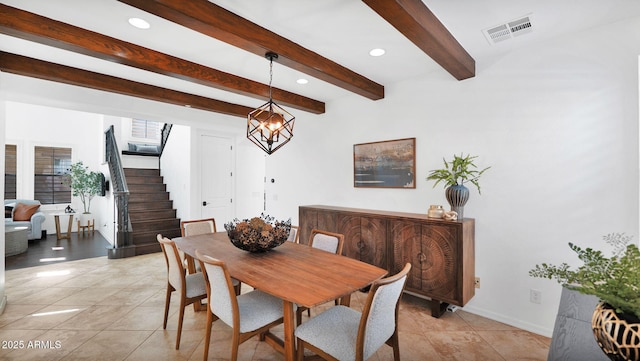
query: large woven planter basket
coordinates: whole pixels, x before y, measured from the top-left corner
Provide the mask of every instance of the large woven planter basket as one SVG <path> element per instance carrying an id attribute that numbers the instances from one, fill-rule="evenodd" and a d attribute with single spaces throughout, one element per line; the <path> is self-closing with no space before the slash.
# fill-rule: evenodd
<path id="1" fill-rule="evenodd" d="M 615 311 L 611 306 L 603 302 L 597 305 L 592 318 L 592 326 L 595 337 L 599 345 L 604 352 L 613 361 L 626 360 L 640 361 L 640 322 L 630 322 L 621 317 Z"/>

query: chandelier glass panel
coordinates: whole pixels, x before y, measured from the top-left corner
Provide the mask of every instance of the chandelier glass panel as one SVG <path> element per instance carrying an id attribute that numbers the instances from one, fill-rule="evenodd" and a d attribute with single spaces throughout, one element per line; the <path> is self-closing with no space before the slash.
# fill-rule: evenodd
<path id="1" fill-rule="evenodd" d="M 293 136 L 293 130 L 295 117 L 273 101 L 272 96 L 273 60 L 277 59 L 278 55 L 270 52 L 264 56 L 270 61 L 269 98 L 268 102 L 252 111 L 248 114 L 247 131 L 247 138 L 267 153 L 271 154 L 290 141 Z"/>

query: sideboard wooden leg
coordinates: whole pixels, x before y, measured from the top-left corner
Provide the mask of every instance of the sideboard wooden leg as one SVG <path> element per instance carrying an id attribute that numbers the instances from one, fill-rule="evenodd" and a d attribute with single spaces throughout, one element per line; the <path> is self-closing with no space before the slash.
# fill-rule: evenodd
<path id="1" fill-rule="evenodd" d="M 442 302 L 438 300 L 432 299 L 431 302 L 431 313 L 432 317 L 438 318 L 443 314 L 445 313 L 449 304 L 445 302 Z"/>

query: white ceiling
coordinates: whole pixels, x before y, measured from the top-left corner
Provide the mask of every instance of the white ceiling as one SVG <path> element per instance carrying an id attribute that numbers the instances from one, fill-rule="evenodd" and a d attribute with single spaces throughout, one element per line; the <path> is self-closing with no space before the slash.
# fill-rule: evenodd
<path id="1" fill-rule="evenodd" d="M 395 82 L 418 77 L 449 76 L 452 81 L 457 81 L 365 4 L 356 0 L 267 0 L 257 1 L 219 0 L 215 3 L 266 28 L 361 74 L 387 87 Z M 482 77 L 482 71 L 503 53 L 538 42 L 560 37 L 627 18 L 640 16 L 640 0 L 528 0 L 425 0 L 425 3 L 476 61 L 477 66 L 476 77 Z M 1 0 L 2 3 L 150 48 L 263 83 L 268 83 L 269 66 L 267 60 L 114 0 Z M 66 51 L 6 36 L 0 34 L 0 50 L 90 70 L 253 107 L 263 104 L 261 100 L 246 97 Z M 274 86 L 326 102 L 329 109 L 331 101 L 344 96 L 359 96 L 278 64 L 274 64 Z M 532 14 L 533 33 L 491 46 L 481 30 Z M 127 23 L 129 17 L 142 17 L 152 24 L 150 30 L 138 30 Z M 383 57 L 375 58 L 368 55 L 369 49 L 382 47 L 388 52 Z M 302 77 L 309 79 L 309 84 L 299 85 L 294 81 Z"/>

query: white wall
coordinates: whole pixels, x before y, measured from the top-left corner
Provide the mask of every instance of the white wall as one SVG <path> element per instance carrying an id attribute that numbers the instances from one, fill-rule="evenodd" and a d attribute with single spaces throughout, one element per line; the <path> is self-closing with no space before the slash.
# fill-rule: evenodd
<path id="1" fill-rule="evenodd" d="M 233 187 L 235 191 L 233 208 L 236 217 L 242 218 L 259 213 L 262 209 L 264 166 L 264 156 L 257 148 L 245 141 L 243 121 L 236 120 L 231 124 L 224 124 L 189 126 L 174 124 L 162 157 L 161 171 L 177 213 L 178 218 L 184 220 L 201 218 L 201 175 L 200 171 L 204 161 L 215 166 L 216 159 L 210 157 L 204 160 L 200 153 L 200 137 L 205 134 L 228 137 L 233 138 L 236 163 L 234 170 L 236 184 Z M 217 226 L 222 230 L 223 221 Z"/>
<path id="2" fill-rule="evenodd" d="M 187 126 L 173 125 L 169 138 L 161 159 L 161 175 L 162 175 L 174 207 L 177 211 L 177 217 L 181 219 L 188 219 L 193 218 L 190 213 L 191 199 L 189 195 L 191 192 L 191 180 L 188 175 L 192 173 L 191 164 L 192 155 L 189 149 L 191 141 L 191 128 Z"/>
<path id="3" fill-rule="evenodd" d="M 492 167 L 481 180 L 482 196 L 473 189 L 464 216 L 476 219 L 476 275 L 481 277 L 481 287 L 465 310 L 545 335 L 551 335 L 562 288 L 553 281 L 530 278 L 527 272 L 538 262 L 580 264 L 566 244 L 571 241 L 588 246 L 603 246 L 602 236 L 612 232 L 626 232 L 638 240 L 638 55 L 640 51 L 640 19 L 636 19 L 526 49 L 480 64 L 475 78 L 459 82 L 443 71 L 427 78 L 386 85 L 385 99 L 376 102 L 350 97 L 327 105 L 327 115 L 297 119 L 294 141 L 267 159 L 267 178 L 277 174 L 279 178 L 267 195 L 269 213 L 278 217 L 290 216 L 297 220 L 297 207 L 302 204 L 322 204 L 425 213 L 430 204 L 446 204 L 443 188 L 425 180 L 429 170 L 441 167 L 442 158 L 462 153 L 479 156 L 477 165 Z M 417 189 L 354 189 L 352 144 L 416 136 L 417 148 Z M 534 304 L 529 301 L 530 288 L 542 291 L 542 304 Z"/>
<path id="4" fill-rule="evenodd" d="M 231 139 L 233 146 L 232 155 L 234 162 L 232 171 L 234 175 L 232 211 L 234 217 L 245 218 L 260 213 L 263 208 L 262 200 L 264 189 L 264 169 L 265 161 L 263 153 L 256 147 L 246 141 L 246 124 L 244 120 L 236 119 L 233 123 L 225 125 L 197 127 L 192 127 L 191 146 L 191 202 L 190 215 L 191 219 L 203 217 L 201 204 L 203 199 L 202 195 L 202 180 L 201 169 L 206 166 L 216 167 L 217 160 L 209 154 L 201 154 L 201 140 L 203 135 L 223 137 Z M 224 223 L 231 220 L 224 220 L 219 222 L 218 227 L 221 231 Z"/>
<path id="5" fill-rule="evenodd" d="M 72 148 L 72 162 L 82 161 L 85 166 L 94 171 L 103 171 L 101 165 L 103 158 L 103 115 L 8 101 L 6 105 L 6 142 L 16 144 L 19 156 L 18 175 L 18 187 L 17 198 L 33 199 L 34 195 L 33 177 L 34 173 L 34 146 L 40 146 Z M 91 202 L 91 216 L 95 221 L 97 231 L 101 231 L 101 226 L 107 218 L 106 210 L 107 201 L 102 197 L 95 196 Z M 53 205 L 44 205 L 40 208 L 48 215 L 42 227 L 50 234 L 55 234 L 55 227 L 54 218 L 51 214 L 57 212 L 62 212 L 69 203 Z M 71 207 L 79 214 L 84 210 L 79 197 L 72 197 Z M 60 218 L 62 231 L 67 229 L 67 218 Z M 75 219 L 72 231 L 77 231 Z"/>

